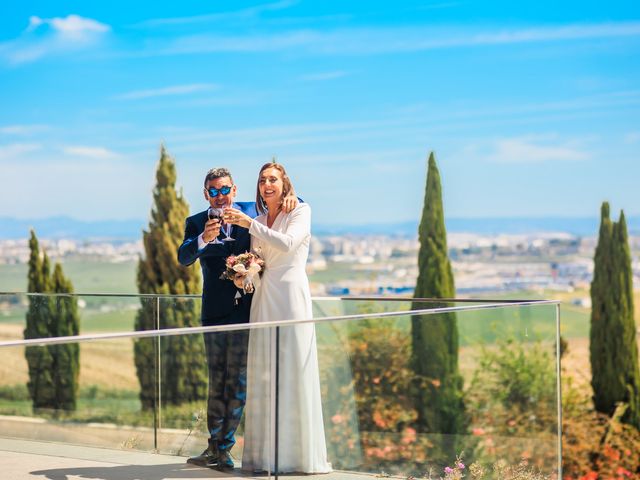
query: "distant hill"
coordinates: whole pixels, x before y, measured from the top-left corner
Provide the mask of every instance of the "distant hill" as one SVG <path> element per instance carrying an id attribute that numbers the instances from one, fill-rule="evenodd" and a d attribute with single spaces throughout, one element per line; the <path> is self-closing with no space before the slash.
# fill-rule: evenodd
<path id="1" fill-rule="evenodd" d="M 91 221 L 84 221 L 62 216 L 40 219 L 19 219 L 8 217 L 0 217 L 0 239 L 9 239 L 28 238 L 30 228 L 35 227 L 38 237 L 55 239 L 62 238 L 89 239 L 93 240 L 97 239 L 119 241 L 134 240 L 141 238 L 141 230 L 147 227 L 147 221 L 142 219 Z M 564 232 L 580 236 L 590 236 L 598 234 L 599 218 L 552 218 L 452 218 L 447 220 L 447 232 L 484 234 L 488 235 L 503 234 L 519 234 L 549 232 Z M 314 225 L 313 234 L 394 234 L 404 236 L 412 236 L 417 234 L 417 222 L 403 222 L 394 224 Z M 633 234 L 640 235 L 640 216 L 628 217 L 629 230 Z"/>
<path id="2" fill-rule="evenodd" d="M 64 238 L 118 240 L 133 240 L 141 238 L 142 229 L 148 225 L 146 221 L 133 219 L 127 220 L 84 221 L 62 216 L 39 219 L 18 219 L 7 217 L 0 217 L 0 239 L 9 239 L 28 238 L 30 229 L 35 228 L 37 236 L 41 238 L 59 239 Z"/>

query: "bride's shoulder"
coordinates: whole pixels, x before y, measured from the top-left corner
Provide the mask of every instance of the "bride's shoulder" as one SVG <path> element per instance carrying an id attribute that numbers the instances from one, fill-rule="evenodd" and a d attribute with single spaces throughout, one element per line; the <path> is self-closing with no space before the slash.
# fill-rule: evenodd
<path id="1" fill-rule="evenodd" d="M 300 202 L 295 208 L 288 213 L 285 214 L 285 218 L 291 219 L 298 218 L 310 217 L 311 213 L 311 209 L 309 204 Z"/>
<path id="2" fill-rule="evenodd" d="M 307 203 L 300 202 L 292 211 L 291 213 L 297 212 L 300 213 L 307 212 L 311 212 L 311 208 L 309 204 Z"/>

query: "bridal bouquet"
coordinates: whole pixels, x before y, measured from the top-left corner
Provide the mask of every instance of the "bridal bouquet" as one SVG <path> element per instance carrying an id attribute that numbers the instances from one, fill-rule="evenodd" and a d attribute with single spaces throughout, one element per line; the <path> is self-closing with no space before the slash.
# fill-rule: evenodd
<path id="1" fill-rule="evenodd" d="M 256 253 L 247 252 L 242 254 L 229 256 L 226 260 L 226 269 L 223 273 L 220 278 L 232 280 L 237 287 L 242 289 L 246 293 L 252 293 L 255 289 L 253 281 L 256 274 L 262 274 L 265 264 L 264 260 Z"/>

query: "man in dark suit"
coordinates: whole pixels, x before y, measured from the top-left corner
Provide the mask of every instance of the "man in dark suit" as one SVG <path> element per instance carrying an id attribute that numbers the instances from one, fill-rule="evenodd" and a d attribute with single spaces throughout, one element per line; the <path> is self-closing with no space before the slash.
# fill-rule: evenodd
<path id="1" fill-rule="evenodd" d="M 207 411 L 207 428 L 210 436 L 208 446 L 202 454 L 188 459 L 187 463 L 223 470 L 235 468 L 230 452 L 235 442 L 235 433 L 241 418 L 246 398 L 246 384 L 248 329 L 230 332 L 210 333 L 204 335 L 209 374 L 209 389 Z M 226 257 L 250 251 L 250 236 L 247 229 L 237 226 L 226 225 L 225 228 L 232 228 L 229 234 L 233 241 L 226 240 L 227 236 L 221 233 L 221 222 L 217 219 L 209 219 L 207 209 L 186 219 L 184 239 L 178 250 L 178 261 L 185 266 L 191 265 L 199 258 L 203 277 L 203 289 L 201 319 L 203 326 L 236 324 L 248 322 L 252 295 L 237 288 L 232 281 L 219 278 L 226 268 Z M 230 172 L 225 168 L 215 168 L 208 171 L 204 183 L 204 197 L 212 208 L 221 209 L 231 206 L 242 211 L 253 218 L 257 216 L 254 202 L 234 202 L 237 191 Z M 285 199 L 283 210 L 290 211 L 298 204 L 297 199 L 294 195 Z"/>

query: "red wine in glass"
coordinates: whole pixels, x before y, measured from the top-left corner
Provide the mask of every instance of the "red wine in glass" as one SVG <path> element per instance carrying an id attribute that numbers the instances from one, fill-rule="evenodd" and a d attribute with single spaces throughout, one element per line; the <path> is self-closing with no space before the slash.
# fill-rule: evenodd
<path id="1" fill-rule="evenodd" d="M 222 222 L 222 213 L 223 213 L 222 209 L 218 209 L 213 207 L 209 207 L 207 211 L 208 219 L 211 220 L 218 220 L 221 226 Z M 214 238 L 214 239 L 211 243 L 222 243 L 216 238 Z"/>
<path id="2" fill-rule="evenodd" d="M 222 213 L 223 213 L 221 209 L 217 209 L 210 206 L 207 212 L 209 221 L 210 220 L 219 220 L 220 223 L 222 223 Z"/>

